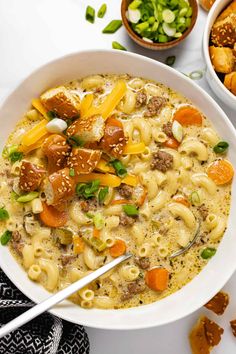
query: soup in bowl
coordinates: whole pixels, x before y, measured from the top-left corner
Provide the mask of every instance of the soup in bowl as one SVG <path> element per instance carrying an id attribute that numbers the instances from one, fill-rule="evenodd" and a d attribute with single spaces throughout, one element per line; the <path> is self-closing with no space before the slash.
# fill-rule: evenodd
<path id="1" fill-rule="evenodd" d="M 234 132 L 227 119 L 215 103 L 189 80 L 162 65 L 135 55 L 104 51 L 76 54 L 51 63 L 34 73 L 12 94 L 16 105 L 18 93 L 27 91 L 27 100 L 14 108 L 15 121 L 8 128 L 1 163 L 1 200 L 2 230 L 1 266 L 19 288 L 34 300 L 39 301 L 47 295 L 46 291 L 55 292 L 65 287 L 127 251 L 133 254 L 132 258 L 77 293 L 52 311 L 62 317 L 80 323 L 103 328 L 137 328 L 164 323 L 182 317 L 203 304 L 225 283 L 225 273 L 203 294 L 201 288 L 204 276 L 212 281 L 212 272 L 220 272 L 219 265 L 223 256 L 224 241 L 232 242 L 226 231 L 231 200 L 234 163 L 230 152 L 232 148 Z M 112 63 L 109 67 L 98 66 L 105 57 L 122 63 L 117 73 Z M 186 304 L 185 295 L 197 288 L 198 295 L 192 304 Z M 8 269 L 9 261 L 20 274 L 17 281 Z M 11 106 L 11 96 L 2 108 L 2 115 L 11 114 L 5 109 Z M 167 310 L 168 304 L 181 301 L 183 306 Z M 213 114 L 218 116 L 218 125 L 224 127 L 219 130 L 211 120 Z M 171 84 L 174 76 L 182 89 L 181 93 Z M 228 257 L 228 277 L 234 269 L 234 264 Z M 144 325 L 145 319 L 156 308 L 149 324 Z M 34 85 L 38 82 L 38 90 L 27 85 L 31 78 Z M 135 63 L 136 69 L 130 70 L 128 62 Z M 55 72 L 64 73 L 55 80 Z M 150 74 L 155 67 L 156 77 Z M 19 278 L 24 279 L 24 285 L 20 284 Z"/>

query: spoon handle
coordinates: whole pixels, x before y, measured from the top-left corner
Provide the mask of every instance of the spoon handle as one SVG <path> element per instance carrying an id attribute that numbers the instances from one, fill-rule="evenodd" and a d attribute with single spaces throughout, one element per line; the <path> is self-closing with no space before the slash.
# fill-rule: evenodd
<path id="1" fill-rule="evenodd" d="M 126 254 L 117 258 L 86 276 L 58 292 L 42 302 L 36 305 L 30 309 L 14 319 L 5 325 L 0 329 L 0 338 L 1 338 L 12 331 L 20 327 L 51 308 L 77 291 L 81 289 L 93 281 L 113 268 L 122 262 L 126 260 L 132 256 L 131 254 Z"/>

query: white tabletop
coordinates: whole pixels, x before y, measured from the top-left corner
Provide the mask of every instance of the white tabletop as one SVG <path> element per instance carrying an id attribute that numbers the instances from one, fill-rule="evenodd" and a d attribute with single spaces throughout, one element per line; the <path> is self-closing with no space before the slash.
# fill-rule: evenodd
<path id="1" fill-rule="evenodd" d="M 81 50 L 95 48 L 111 48 L 112 41 L 116 40 L 125 46 L 130 51 L 149 56 L 157 60 L 164 61 L 167 56 L 172 55 L 176 56 L 175 68 L 187 74 L 195 70 L 201 70 L 205 68 L 201 53 L 201 46 L 202 34 L 206 18 L 206 13 L 200 11 L 197 23 L 192 33 L 184 43 L 175 49 L 162 52 L 153 52 L 142 49 L 132 42 L 127 36 L 123 27 L 115 35 L 105 35 L 100 32 L 110 20 L 120 18 L 120 0 L 0 0 L 0 100 L 4 98 L 10 90 L 16 86 L 18 82 L 34 69 L 48 61 L 62 55 Z M 213 352 L 217 354 L 236 354 L 236 341 L 231 332 L 229 325 L 229 321 L 236 318 L 236 275 L 234 275 L 224 288 L 232 298 L 224 316 L 218 317 L 203 309 L 182 320 L 166 326 L 147 330 L 129 331 L 106 331 L 88 328 L 87 329 L 91 344 L 91 354 L 128 354 L 132 353 L 139 354 L 189 354 L 188 333 L 191 327 L 201 313 L 205 313 L 225 328 L 225 333 L 220 344 Z M 108 8 L 107 14 L 104 19 L 96 19 L 94 26 L 84 20 L 86 5 L 93 5 L 97 10 L 103 2 L 107 2 Z M 216 99 L 235 125 L 234 113 Z M 197 82 L 215 98 L 204 78 Z"/>

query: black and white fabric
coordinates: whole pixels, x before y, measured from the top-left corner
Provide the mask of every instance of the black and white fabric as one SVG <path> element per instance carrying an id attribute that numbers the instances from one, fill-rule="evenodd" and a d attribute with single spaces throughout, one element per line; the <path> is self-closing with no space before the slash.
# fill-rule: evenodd
<path id="1" fill-rule="evenodd" d="M 89 354 L 89 342 L 87 334 L 83 327 L 62 320 L 48 313 L 45 313 L 22 327 L 1 339 L 0 340 L 0 354 Z M 18 316 L 34 304 L 17 289 L 0 269 L 0 326 L 1 326 Z"/>

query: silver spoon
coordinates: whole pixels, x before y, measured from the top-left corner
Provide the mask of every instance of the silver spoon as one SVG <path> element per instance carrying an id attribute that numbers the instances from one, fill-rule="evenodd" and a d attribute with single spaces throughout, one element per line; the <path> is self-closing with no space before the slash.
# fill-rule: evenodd
<path id="1" fill-rule="evenodd" d="M 132 254 L 128 253 L 115 259 L 109 263 L 96 270 L 83 278 L 70 285 L 66 288 L 49 297 L 49 298 L 38 304 L 33 307 L 19 316 L 0 328 L 0 339 L 7 334 L 20 327 L 51 308 L 65 299 L 77 291 L 81 289 L 99 277 L 115 267 L 132 256 Z"/>
<path id="2" fill-rule="evenodd" d="M 193 245 L 196 241 L 198 237 L 200 230 L 201 224 L 199 220 L 198 219 L 198 223 L 197 228 L 195 234 L 193 238 L 188 244 L 187 246 L 172 254 L 169 258 L 171 259 L 181 255 L 189 250 Z"/>

